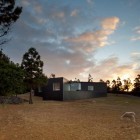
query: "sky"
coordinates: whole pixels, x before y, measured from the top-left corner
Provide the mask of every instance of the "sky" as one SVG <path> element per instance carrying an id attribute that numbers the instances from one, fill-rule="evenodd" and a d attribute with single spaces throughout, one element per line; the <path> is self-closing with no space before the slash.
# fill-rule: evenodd
<path id="1" fill-rule="evenodd" d="M 122 79 L 130 78 L 133 80 L 140 72 L 140 4 L 140 0 L 16 0 L 16 5 L 24 7 L 19 20 L 13 25 L 8 37 L 12 40 L 3 46 L 3 50 L 10 58 L 10 59 L 16 63 L 21 63 L 23 55 L 31 47 L 35 47 L 41 56 L 41 59 L 44 63 L 43 72 L 49 77 L 53 72 L 58 77 L 64 77 L 69 80 L 79 79 L 82 81 L 87 81 L 89 73 L 93 77 L 93 81 L 99 81 L 100 79 L 107 80 L 117 79 L 118 75 Z"/>

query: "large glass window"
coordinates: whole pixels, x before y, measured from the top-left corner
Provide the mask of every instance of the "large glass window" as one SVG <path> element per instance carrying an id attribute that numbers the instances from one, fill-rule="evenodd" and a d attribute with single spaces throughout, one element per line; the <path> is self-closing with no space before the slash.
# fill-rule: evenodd
<path id="1" fill-rule="evenodd" d="M 59 91 L 60 89 L 60 83 L 53 83 L 53 91 Z"/>
<path id="2" fill-rule="evenodd" d="M 71 83 L 70 87 L 71 85 L 70 90 L 73 91 L 77 91 L 81 90 L 81 83 Z"/>
<path id="3" fill-rule="evenodd" d="M 93 91 L 94 90 L 94 86 L 88 86 L 88 91 Z"/>

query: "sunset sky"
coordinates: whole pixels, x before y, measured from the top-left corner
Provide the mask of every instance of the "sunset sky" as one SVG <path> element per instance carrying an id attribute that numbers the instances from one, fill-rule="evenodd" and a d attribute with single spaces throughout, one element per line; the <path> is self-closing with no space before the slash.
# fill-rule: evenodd
<path id="1" fill-rule="evenodd" d="M 123 79 L 129 78 L 134 79 L 138 73 L 140 75 L 140 0 L 16 0 L 17 4 L 18 5 L 23 7 L 23 11 L 17 23 L 13 25 L 12 29 L 9 35 L 12 39 L 9 43 L 3 46 L 4 53 L 6 53 L 11 59 L 13 61 L 17 63 L 21 63 L 23 54 L 31 47 L 35 47 L 41 56 L 44 63 L 44 73 L 49 77 L 51 73 L 55 73 L 56 77 L 62 76 L 70 80 L 73 79 L 78 78 L 82 81 L 87 81 L 89 73 L 93 76 L 93 81 L 98 81 L 101 79 L 105 80 L 110 79 L 115 79 L 119 76 Z"/>

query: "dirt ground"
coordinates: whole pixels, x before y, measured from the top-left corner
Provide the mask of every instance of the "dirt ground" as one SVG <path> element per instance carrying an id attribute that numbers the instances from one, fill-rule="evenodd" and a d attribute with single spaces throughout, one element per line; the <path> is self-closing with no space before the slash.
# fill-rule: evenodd
<path id="1" fill-rule="evenodd" d="M 26 103 L 18 105 L 0 105 L 0 140 L 140 140 L 140 98 L 136 97 L 124 96 L 120 95 L 118 96 L 110 95 L 107 97 L 99 98 L 82 100 L 76 101 L 42 101 L 41 98 L 34 97 L 34 104 L 30 105 Z M 120 120 L 120 116 L 126 111 L 134 111 L 136 114 L 136 123 L 126 119 L 124 120 Z M 22 96 L 23 98 L 27 98 L 26 96 Z"/>

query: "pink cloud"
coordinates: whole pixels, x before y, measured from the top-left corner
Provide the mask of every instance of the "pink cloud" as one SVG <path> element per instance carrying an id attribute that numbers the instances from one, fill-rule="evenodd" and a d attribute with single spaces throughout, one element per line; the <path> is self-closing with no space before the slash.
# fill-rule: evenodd
<path id="1" fill-rule="evenodd" d="M 83 33 L 78 36 L 70 38 L 65 39 L 65 41 L 78 43 L 83 42 L 89 42 L 94 44 L 94 46 L 97 46 L 102 47 L 110 43 L 108 41 L 108 36 L 112 34 L 117 28 L 117 26 L 120 20 L 118 20 L 120 19 L 116 17 L 112 17 L 110 18 L 106 18 L 102 20 L 101 25 L 101 29 L 96 31 L 88 32 Z"/>
<path id="2" fill-rule="evenodd" d="M 105 60 L 100 61 L 97 65 L 91 66 L 85 69 L 83 69 L 83 71 L 79 73 L 79 74 L 83 80 L 86 79 L 87 79 L 89 72 L 92 76 L 94 81 L 99 81 L 101 79 L 105 80 L 103 81 L 110 80 L 112 81 L 114 78 L 116 81 L 117 77 L 119 77 L 123 80 L 129 78 L 133 81 L 136 76 L 138 72 L 135 70 L 134 69 L 134 62 L 130 63 L 129 63 L 126 65 L 119 65 L 118 60 L 118 58 L 114 56 L 110 56 L 110 57 L 105 59 Z"/>
<path id="3" fill-rule="evenodd" d="M 106 18 L 102 20 L 101 25 L 103 30 L 112 31 L 116 30 L 118 24 L 120 20 L 118 17 L 109 17 L 111 18 Z"/>

